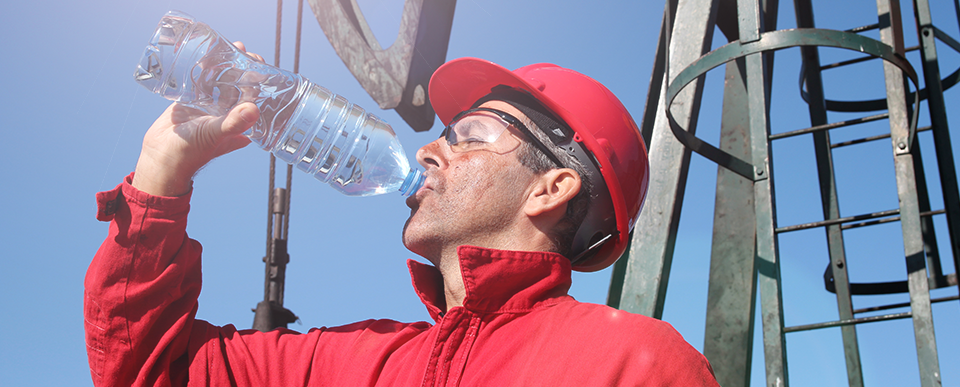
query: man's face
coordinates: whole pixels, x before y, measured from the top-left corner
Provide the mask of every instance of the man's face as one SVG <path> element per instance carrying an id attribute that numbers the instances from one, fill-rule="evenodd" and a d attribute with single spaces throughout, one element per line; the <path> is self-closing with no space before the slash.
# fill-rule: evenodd
<path id="1" fill-rule="evenodd" d="M 469 244 L 484 247 L 498 247 L 512 225 L 523 217 L 522 206 L 535 176 L 531 170 L 519 163 L 516 148 L 504 153 L 482 150 L 454 151 L 443 137 L 421 148 L 417 153 L 417 161 L 426 169 L 426 179 L 423 187 L 406 201 L 412 213 L 404 226 L 403 239 L 406 248 L 433 261 L 438 259 L 442 253 L 451 253 L 458 245 Z M 481 106 L 501 110 L 523 120 L 524 116 L 516 109 L 502 101 L 489 101 Z M 497 141 L 507 143 L 515 143 L 524 136 L 511 126 Z"/>

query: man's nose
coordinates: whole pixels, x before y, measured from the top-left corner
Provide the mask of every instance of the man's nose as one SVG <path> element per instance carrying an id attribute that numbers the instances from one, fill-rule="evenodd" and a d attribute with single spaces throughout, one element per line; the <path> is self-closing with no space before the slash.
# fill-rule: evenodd
<path id="1" fill-rule="evenodd" d="M 431 166 L 438 168 L 446 167 L 446 158 L 444 157 L 445 147 L 447 147 L 446 140 L 442 138 L 439 138 L 425 145 L 418 150 L 416 154 L 416 159 L 418 163 L 426 169 L 429 170 Z"/>

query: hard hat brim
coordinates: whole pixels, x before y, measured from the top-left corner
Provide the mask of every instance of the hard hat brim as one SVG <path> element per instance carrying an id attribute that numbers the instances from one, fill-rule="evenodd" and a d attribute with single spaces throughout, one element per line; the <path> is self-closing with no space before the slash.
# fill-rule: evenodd
<path id="1" fill-rule="evenodd" d="M 529 91 L 536 88 L 506 68 L 492 62 L 475 58 L 459 58 L 443 64 L 432 76 L 429 85 L 429 94 L 431 104 L 443 124 L 447 125 L 454 116 L 464 110 L 471 108 L 473 103 L 490 93 L 495 86 L 502 85 Z"/>

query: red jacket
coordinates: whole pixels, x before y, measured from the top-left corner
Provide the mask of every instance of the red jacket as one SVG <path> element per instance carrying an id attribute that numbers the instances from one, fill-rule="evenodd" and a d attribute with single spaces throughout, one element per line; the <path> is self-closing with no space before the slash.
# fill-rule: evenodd
<path id="1" fill-rule="evenodd" d="M 265 333 L 228 326 L 218 327 L 195 318 L 201 285 L 200 244 L 184 233 L 190 197 L 170 198 L 150 196 L 131 187 L 128 180 L 113 190 L 97 194 L 99 220 L 111 220 L 110 233 L 91 264 L 85 280 L 84 318 L 89 361 L 95 385 L 118 385 L 379 386 L 612 386 L 616 385 L 679 386 L 717 385 L 708 362 L 665 322 L 595 304 L 580 303 L 566 294 L 571 282 L 569 260 L 554 253 L 502 251 L 465 246 L 458 249 L 466 293 L 463 307 L 456 307 L 443 314 L 444 300 L 440 274 L 435 268 L 412 261 L 408 262 L 416 290 L 435 322 L 400 323 L 390 320 L 368 320 L 340 327 L 316 328 L 302 334 L 284 328 Z"/>

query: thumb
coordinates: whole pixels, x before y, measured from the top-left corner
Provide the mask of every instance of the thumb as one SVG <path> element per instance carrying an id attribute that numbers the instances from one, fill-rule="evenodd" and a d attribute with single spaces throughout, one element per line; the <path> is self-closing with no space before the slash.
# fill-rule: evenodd
<path id="1" fill-rule="evenodd" d="M 259 109 L 251 102 L 245 102 L 233 108 L 223 119 L 221 126 L 221 133 L 226 136 L 239 134 L 250 128 L 258 119 L 260 115 Z"/>
<path id="2" fill-rule="evenodd" d="M 259 109 L 252 102 L 247 102 L 236 106 L 225 116 L 220 118 L 220 140 L 216 141 L 216 147 L 214 151 L 214 158 L 241 148 L 250 143 L 250 139 L 241 134 L 255 124 L 260 116 Z"/>

